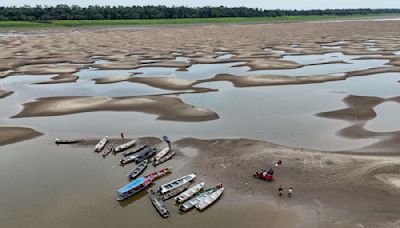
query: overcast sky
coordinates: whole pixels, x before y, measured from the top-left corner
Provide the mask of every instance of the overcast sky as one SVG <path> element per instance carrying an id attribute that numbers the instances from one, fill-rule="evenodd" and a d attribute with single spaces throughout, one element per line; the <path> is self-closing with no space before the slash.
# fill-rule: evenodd
<path id="1" fill-rule="evenodd" d="M 59 4 L 78 5 L 82 6 L 93 5 L 123 5 L 127 6 L 136 5 L 162 5 L 173 6 L 173 5 L 194 7 L 199 6 L 218 6 L 222 5 L 231 7 L 238 6 L 255 7 L 267 9 L 274 9 L 278 8 L 285 9 L 309 9 L 342 8 L 400 8 L 400 0 L 0 0 L 0 6 L 15 6 L 29 5 L 33 6 L 38 4 L 41 5 L 47 5 L 51 6 Z"/>

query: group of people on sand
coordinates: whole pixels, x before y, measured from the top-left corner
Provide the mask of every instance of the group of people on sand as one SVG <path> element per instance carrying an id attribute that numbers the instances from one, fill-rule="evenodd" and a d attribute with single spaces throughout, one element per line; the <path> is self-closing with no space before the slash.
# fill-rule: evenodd
<path id="1" fill-rule="evenodd" d="M 281 185 L 280 186 L 278 190 L 280 198 L 282 196 L 284 191 Z M 291 197 L 293 193 L 293 189 L 294 188 L 290 187 L 288 189 L 288 197 Z"/>
<path id="2" fill-rule="evenodd" d="M 284 191 L 282 187 L 282 185 L 280 185 L 278 189 L 279 195 L 281 197 L 283 195 Z M 288 192 L 288 197 L 291 197 L 293 193 L 293 188 L 290 186 L 289 185 Z M 281 164 L 282 166 L 282 160 L 278 160 L 275 164 L 276 167 L 280 166 Z"/>

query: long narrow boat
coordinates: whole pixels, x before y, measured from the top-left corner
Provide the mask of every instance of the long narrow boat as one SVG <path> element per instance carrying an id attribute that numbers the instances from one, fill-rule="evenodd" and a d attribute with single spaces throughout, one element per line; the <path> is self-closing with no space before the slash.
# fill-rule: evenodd
<path id="1" fill-rule="evenodd" d="M 161 170 L 160 170 L 143 177 L 137 179 L 129 183 L 117 191 L 118 195 L 117 196 L 117 200 L 120 201 L 124 200 L 136 194 L 144 189 L 148 186 L 155 180 L 171 172 L 172 168 L 166 168 Z"/>
<path id="2" fill-rule="evenodd" d="M 181 186 L 186 184 L 187 183 L 191 182 L 197 176 L 194 174 L 188 174 L 190 175 L 184 176 L 182 177 L 172 181 L 160 186 L 159 191 L 163 194 L 164 194 L 175 189 L 180 187 Z"/>
<path id="3" fill-rule="evenodd" d="M 167 174 L 171 172 L 172 168 L 168 168 L 170 167 L 166 168 L 165 168 L 155 172 L 147 175 L 143 177 L 146 178 L 150 178 L 154 179 L 154 180 Z"/>
<path id="4" fill-rule="evenodd" d="M 152 163 L 154 167 L 155 167 L 167 161 L 172 158 L 175 154 L 174 152 L 170 152 L 159 160 L 154 161 L 154 159 Z"/>
<path id="5" fill-rule="evenodd" d="M 154 155 L 155 153 L 155 148 L 147 147 L 142 150 L 132 155 L 128 156 L 125 157 L 120 160 L 120 162 L 122 165 L 130 163 L 135 161 L 136 162 L 138 163 Z"/>
<path id="6" fill-rule="evenodd" d="M 163 149 L 155 155 L 152 161 L 154 162 L 159 160 L 165 156 L 171 149 L 170 147 L 167 147 Z"/>
<path id="7" fill-rule="evenodd" d="M 224 188 L 221 188 L 203 198 L 197 205 L 196 203 L 196 208 L 201 211 L 205 209 L 219 199 L 222 194 L 224 190 Z"/>
<path id="8" fill-rule="evenodd" d="M 162 199 L 160 199 L 159 195 L 156 191 L 150 190 L 149 195 L 150 195 L 150 199 L 152 203 L 156 209 L 163 218 L 165 218 L 169 217 L 169 212 L 164 203 Z"/>
<path id="9" fill-rule="evenodd" d="M 133 144 L 135 144 L 137 140 L 135 139 L 133 140 L 132 140 L 126 143 L 120 145 L 114 148 L 114 152 L 116 153 L 121 152 L 121 151 L 129 148 L 133 146 L 135 145 Z"/>
<path id="10" fill-rule="evenodd" d="M 188 200 L 184 203 L 180 205 L 179 210 L 184 211 L 184 212 L 189 210 L 191 209 L 206 197 L 210 194 L 217 190 L 217 188 L 211 188 L 201 193 L 196 194 L 193 198 Z"/>
<path id="11" fill-rule="evenodd" d="M 83 141 L 83 139 L 66 140 L 61 140 L 57 138 L 56 137 L 55 143 L 58 144 L 71 144 L 78 143 Z"/>
<path id="12" fill-rule="evenodd" d="M 124 200 L 136 194 L 144 189 L 152 183 L 154 179 L 141 177 L 129 183 L 123 187 L 119 189 L 118 190 L 117 200 L 120 201 Z"/>
<path id="13" fill-rule="evenodd" d="M 144 149 L 148 147 L 147 145 L 144 145 L 140 147 L 131 151 L 127 152 L 126 152 L 122 155 L 125 157 L 139 152 Z"/>
<path id="14" fill-rule="evenodd" d="M 132 169 L 127 175 L 128 178 L 131 179 L 135 179 L 138 175 L 144 171 L 147 166 L 148 161 L 146 160 L 145 160 L 141 162 Z"/>
<path id="15" fill-rule="evenodd" d="M 95 153 L 96 152 L 100 152 L 105 146 L 108 140 L 108 136 L 105 136 L 104 138 L 100 140 L 94 148 Z"/>
<path id="16" fill-rule="evenodd" d="M 166 193 L 162 195 L 161 194 L 161 199 L 165 201 L 179 194 L 188 189 L 188 188 L 190 184 L 189 182 L 185 184 Z"/>
<path id="17" fill-rule="evenodd" d="M 104 151 L 102 156 L 105 158 L 107 155 L 114 151 L 114 146 L 111 146 L 109 147 Z"/>
<path id="18" fill-rule="evenodd" d="M 180 196 L 175 197 L 176 202 L 181 203 L 182 203 L 194 196 L 197 193 L 204 187 L 205 183 L 203 182 L 200 183 L 190 188 L 184 192 L 179 195 Z"/>

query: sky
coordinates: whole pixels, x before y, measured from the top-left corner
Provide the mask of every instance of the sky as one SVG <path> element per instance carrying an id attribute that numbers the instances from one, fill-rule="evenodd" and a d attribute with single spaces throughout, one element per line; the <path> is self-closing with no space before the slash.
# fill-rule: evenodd
<path id="1" fill-rule="evenodd" d="M 187 6 L 191 7 L 212 6 L 219 6 L 221 5 L 229 7 L 244 6 L 253 8 L 276 9 L 278 8 L 283 9 L 315 9 L 338 8 L 400 8 L 400 0 L 0 0 L 0 6 L 16 6 L 29 5 L 33 6 L 38 5 L 44 5 L 53 6 L 58 4 L 77 5 L 83 6 L 94 5 L 122 5 L 126 6 L 137 5 L 146 5 Z"/>

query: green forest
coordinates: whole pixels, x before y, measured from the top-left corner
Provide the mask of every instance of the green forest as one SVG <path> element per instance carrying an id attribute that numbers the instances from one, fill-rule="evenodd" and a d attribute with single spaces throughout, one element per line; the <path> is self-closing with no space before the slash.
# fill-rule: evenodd
<path id="1" fill-rule="evenodd" d="M 18 7 L 0 7 L 0 21 L 29 21 L 42 22 L 54 20 L 111 20 L 134 19 L 170 19 L 193 18 L 223 18 L 227 17 L 231 18 L 236 17 L 246 18 L 249 17 L 274 17 L 297 16 L 341 16 L 389 14 L 400 14 L 400 9 L 337 9 L 315 10 L 267 10 L 256 8 L 252 8 L 240 7 L 232 8 L 220 6 L 221 7 L 201 7 L 197 8 L 183 7 L 149 6 L 90 6 L 86 7 L 62 5 L 58 5 L 53 7 L 45 6 L 38 6 L 32 7 L 28 6 Z"/>

